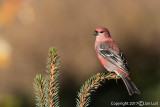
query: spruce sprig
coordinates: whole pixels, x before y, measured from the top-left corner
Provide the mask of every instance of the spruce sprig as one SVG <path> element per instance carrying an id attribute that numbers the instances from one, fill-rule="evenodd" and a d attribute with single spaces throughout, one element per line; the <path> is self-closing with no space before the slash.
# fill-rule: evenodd
<path id="1" fill-rule="evenodd" d="M 46 70 L 47 74 L 46 77 L 45 92 L 45 100 L 46 102 L 45 107 L 59 107 L 59 98 L 58 93 L 59 85 L 58 81 L 59 71 L 59 59 L 60 57 L 58 53 L 57 54 L 57 49 L 55 48 L 50 48 L 49 51 L 49 59 L 48 57 L 46 68 L 47 68 Z"/>
<path id="2" fill-rule="evenodd" d="M 47 60 L 46 69 L 47 75 L 43 76 L 40 74 L 36 75 L 36 79 L 35 77 L 34 82 L 35 80 L 34 84 L 36 99 L 36 106 L 39 107 L 59 107 L 59 84 L 58 80 L 59 74 L 59 60 L 60 56 L 57 52 L 57 49 L 55 48 L 50 48 L 49 51 L 49 56 Z M 78 92 L 78 99 L 76 99 L 77 103 L 76 107 L 86 107 L 88 106 L 90 102 L 90 98 L 91 92 L 95 91 L 101 84 L 101 82 L 103 82 L 107 79 L 118 79 L 119 77 L 114 73 L 97 73 L 97 74 L 93 76 L 85 82 L 82 86 L 80 90 L 80 92 Z"/>
<path id="3" fill-rule="evenodd" d="M 35 80 L 34 84 L 36 99 L 36 106 L 39 107 L 45 107 L 44 94 L 44 88 L 45 82 L 44 78 L 41 74 L 37 74 L 35 79 L 34 82 Z"/>
<path id="4" fill-rule="evenodd" d="M 89 104 L 91 99 L 90 98 L 91 92 L 93 92 L 101 85 L 100 83 L 105 81 L 107 79 L 117 79 L 120 77 L 116 77 L 118 76 L 114 73 L 106 73 L 108 74 L 104 73 L 96 73 L 98 74 L 94 75 L 83 84 L 80 90 L 80 92 L 78 92 L 78 99 L 76 99 L 77 104 L 76 107 L 87 107 Z"/>
<path id="5" fill-rule="evenodd" d="M 40 74 L 36 76 L 34 84 L 36 100 L 36 106 L 39 107 L 59 107 L 59 98 L 58 94 L 59 88 L 58 75 L 59 77 L 59 60 L 60 56 L 57 52 L 57 49 L 52 47 L 52 48 L 49 49 L 49 53 L 48 54 L 49 56 L 47 60 L 46 69 L 47 75 L 43 76 Z"/>

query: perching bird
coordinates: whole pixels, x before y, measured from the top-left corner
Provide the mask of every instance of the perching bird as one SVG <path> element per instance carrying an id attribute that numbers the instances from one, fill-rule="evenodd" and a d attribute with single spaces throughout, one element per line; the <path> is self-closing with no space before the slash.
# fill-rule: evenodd
<path id="1" fill-rule="evenodd" d="M 129 93 L 129 95 L 132 95 L 134 93 L 140 94 L 140 92 L 131 80 L 130 81 L 129 74 L 129 70 L 128 65 L 126 59 L 121 51 L 112 39 L 109 32 L 107 28 L 100 27 L 95 30 L 93 34 L 94 35 L 96 36 L 95 47 L 96 53 L 99 59 L 102 64 L 107 70 L 107 71 L 111 72 L 115 72 L 117 75 L 121 77 L 125 84 Z"/>

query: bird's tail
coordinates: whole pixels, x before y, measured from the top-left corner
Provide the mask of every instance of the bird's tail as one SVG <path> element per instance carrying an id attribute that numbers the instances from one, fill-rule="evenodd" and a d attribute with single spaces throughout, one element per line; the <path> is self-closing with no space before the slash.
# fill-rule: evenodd
<path id="1" fill-rule="evenodd" d="M 140 92 L 135 85 L 129 78 L 130 77 L 126 77 L 122 76 L 122 80 L 123 80 L 127 88 L 129 95 L 132 95 L 134 93 L 140 94 Z"/>

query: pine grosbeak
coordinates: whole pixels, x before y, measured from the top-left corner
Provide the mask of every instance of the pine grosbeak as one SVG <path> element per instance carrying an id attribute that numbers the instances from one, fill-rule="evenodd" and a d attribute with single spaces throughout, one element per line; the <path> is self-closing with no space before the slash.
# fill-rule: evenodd
<path id="1" fill-rule="evenodd" d="M 140 94 L 140 92 L 136 87 L 132 81 L 130 80 L 129 75 L 129 70 L 128 65 L 126 59 L 121 51 L 112 39 L 109 32 L 107 28 L 105 28 L 101 27 L 96 29 L 93 34 L 96 36 L 95 47 L 96 53 L 100 61 L 105 68 L 110 72 L 114 72 L 119 76 L 121 77 L 125 84 L 129 93 L 129 95 L 132 95 L 134 93 Z"/>

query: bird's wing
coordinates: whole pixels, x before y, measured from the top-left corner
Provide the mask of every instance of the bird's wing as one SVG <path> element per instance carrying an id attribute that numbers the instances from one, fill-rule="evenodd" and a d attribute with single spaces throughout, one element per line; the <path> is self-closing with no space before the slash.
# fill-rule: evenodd
<path id="1" fill-rule="evenodd" d="M 126 73 L 129 74 L 128 70 L 129 72 L 128 65 L 122 52 L 120 50 L 119 54 L 109 45 L 106 43 L 100 43 L 98 46 L 98 50 L 99 48 L 98 53 L 98 54 L 110 62 L 114 65 L 119 68 Z"/>
<path id="2" fill-rule="evenodd" d="M 120 49 L 119 54 L 120 56 L 123 61 L 123 63 L 128 71 L 129 71 L 129 67 L 126 59 L 121 50 Z"/>

